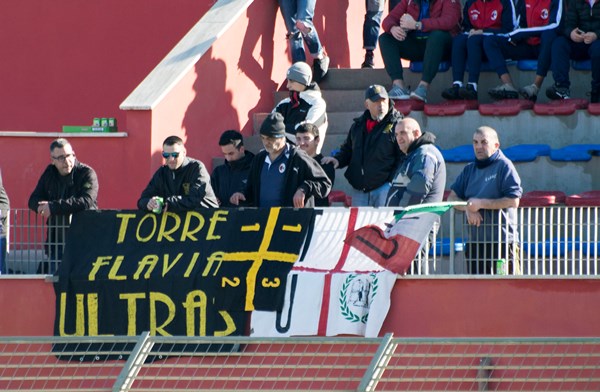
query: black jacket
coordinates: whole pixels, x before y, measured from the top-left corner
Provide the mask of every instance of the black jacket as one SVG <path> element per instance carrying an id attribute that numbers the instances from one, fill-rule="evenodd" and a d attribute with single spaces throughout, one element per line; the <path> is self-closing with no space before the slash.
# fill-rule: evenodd
<path id="1" fill-rule="evenodd" d="M 155 173 L 147 186 L 142 193 L 137 203 L 139 209 L 146 211 L 148 202 L 152 197 L 157 196 L 162 197 L 170 212 L 179 212 L 201 208 L 218 208 L 218 203 L 210 182 L 210 177 L 203 163 L 190 157 L 186 157 L 181 167 L 173 171 L 166 165 L 161 166 Z"/>
<path id="2" fill-rule="evenodd" d="M 289 157 L 288 164 L 286 168 L 285 178 L 284 193 L 281 197 L 281 207 L 293 207 L 293 197 L 298 189 L 302 189 L 305 194 L 305 207 L 314 207 L 314 197 L 326 198 L 331 190 L 332 184 L 330 180 L 319 164 L 313 158 L 309 157 L 306 153 L 295 146 L 288 144 L 289 150 Z M 246 199 L 245 205 L 259 207 L 260 187 L 260 177 L 264 162 L 267 155 L 267 151 L 263 150 L 256 155 L 253 160 L 246 190 L 244 194 Z"/>
<path id="3" fill-rule="evenodd" d="M 333 187 L 335 180 L 335 169 L 333 163 L 321 164 L 321 159 L 322 161 L 323 155 L 319 154 L 313 158 L 321 167 L 324 171 L 331 182 Z M 315 200 L 315 207 L 325 207 L 330 206 L 328 197 L 322 198 L 317 197 Z"/>
<path id="4" fill-rule="evenodd" d="M 31 210 L 37 212 L 39 201 L 48 201 L 48 205 L 52 216 L 67 215 L 85 210 L 97 209 L 97 199 L 99 187 L 97 176 L 94 170 L 90 167 L 76 160 L 72 173 L 62 177 L 54 165 L 48 165 L 38 182 L 36 187 L 29 198 L 28 205 Z"/>
<path id="5" fill-rule="evenodd" d="M 211 177 L 211 185 L 220 203 L 220 207 L 237 207 L 229 202 L 229 200 L 232 194 L 236 192 L 243 192 L 245 189 L 254 153 L 245 150 L 245 156 L 237 161 L 231 162 L 226 161 L 221 165 L 217 166 L 213 171 Z"/>
<path id="6" fill-rule="evenodd" d="M 404 117 L 390 103 L 390 109 L 382 121 L 374 127 L 369 134 L 366 130 L 366 123 L 370 116 L 370 112 L 366 110 L 363 115 L 355 119 L 346 139 L 334 157 L 339 161 L 339 168 L 347 167 L 345 176 L 353 188 L 366 192 L 373 190 L 392 180 L 396 168 L 401 160 L 402 155 L 395 138 L 395 124 Z"/>
<path id="7" fill-rule="evenodd" d="M 566 19 L 564 29 L 565 36 L 569 37 L 572 30 L 577 27 L 585 32 L 594 32 L 600 39 L 600 2 L 596 1 L 591 8 L 588 0 L 569 0 L 566 9 Z"/>

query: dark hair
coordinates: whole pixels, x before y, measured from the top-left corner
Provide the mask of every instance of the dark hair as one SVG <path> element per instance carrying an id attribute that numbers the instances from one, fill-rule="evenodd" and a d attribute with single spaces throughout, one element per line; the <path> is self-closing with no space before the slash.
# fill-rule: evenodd
<path id="1" fill-rule="evenodd" d="M 304 123 L 297 127 L 296 129 L 296 133 L 309 133 L 313 134 L 315 138 L 319 137 L 319 130 L 317 126 L 311 123 Z"/>
<path id="2" fill-rule="evenodd" d="M 219 146 L 225 146 L 230 144 L 234 146 L 234 147 L 238 149 L 243 146 L 243 135 L 239 131 L 233 130 L 225 130 L 221 135 L 219 141 Z"/>
<path id="3" fill-rule="evenodd" d="M 63 148 L 67 145 L 70 145 L 70 142 L 65 138 L 58 138 L 51 142 L 50 147 L 50 149 L 51 153 L 54 149 L 59 148 Z"/>
<path id="4" fill-rule="evenodd" d="M 176 144 L 182 145 L 184 144 L 182 139 L 180 137 L 176 136 L 169 136 L 164 140 L 163 145 L 170 146 L 172 146 Z"/>

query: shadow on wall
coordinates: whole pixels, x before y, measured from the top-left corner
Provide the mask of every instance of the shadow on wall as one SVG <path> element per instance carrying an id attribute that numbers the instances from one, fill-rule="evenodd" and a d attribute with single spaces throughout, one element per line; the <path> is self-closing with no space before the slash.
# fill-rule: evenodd
<path id="1" fill-rule="evenodd" d="M 325 0 L 317 1 L 315 12 L 314 23 L 322 43 L 331 60 L 330 67 L 349 67 L 350 61 L 349 37 L 347 17 L 349 4 L 348 0 L 329 1 Z M 362 32 L 362 24 L 363 20 L 359 19 L 351 24 Z M 362 45 L 362 41 L 357 44 Z M 344 31 L 339 30 L 343 27 Z"/>
<path id="2" fill-rule="evenodd" d="M 265 7 L 265 2 L 255 2 L 248 7 L 247 12 L 247 16 L 249 23 L 259 20 L 263 21 L 265 26 L 270 26 L 262 29 L 247 29 L 244 37 L 241 54 L 238 63 L 238 67 L 254 84 L 260 91 L 260 97 L 256 105 L 248 111 L 247 116 L 251 122 L 254 114 L 261 111 L 260 108 L 264 108 L 267 103 L 272 105 L 273 97 L 273 93 L 277 88 L 277 84 L 270 78 L 273 71 L 274 43 L 275 20 L 277 16 L 278 10 L 277 2 L 273 1 L 270 7 Z M 258 45 L 260 45 L 260 59 L 262 59 L 262 64 L 253 56 Z"/>
<path id="3" fill-rule="evenodd" d="M 224 61 L 213 57 L 211 47 L 195 66 L 196 72 L 196 80 L 193 86 L 195 97 L 188 106 L 182 122 L 182 127 L 185 131 L 186 147 L 190 156 L 198 158 L 214 155 L 218 152 L 218 136 L 224 129 L 240 129 L 240 125 L 237 111 L 232 104 L 232 93 L 226 89 L 226 80 L 227 76 L 226 65 Z M 218 112 L 218 116 L 213 115 Z"/>

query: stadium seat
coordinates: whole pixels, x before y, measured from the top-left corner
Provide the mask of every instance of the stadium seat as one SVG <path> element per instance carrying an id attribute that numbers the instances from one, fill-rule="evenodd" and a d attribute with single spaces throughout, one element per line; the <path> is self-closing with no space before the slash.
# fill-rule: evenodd
<path id="1" fill-rule="evenodd" d="M 412 111 L 423 111 L 424 109 L 425 102 L 415 99 L 407 99 L 405 100 L 395 100 L 394 103 L 395 108 L 404 115 L 406 116 Z"/>
<path id="2" fill-rule="evenodd" d="M 531 109 L 534 105 L 533 101 L 522 99 L 507 99 L 503 100 L 500 100 L 493 103 L 485 104 L 480 104 L 478 109 L 481 115 L 488 116 L 513 116 L 517 115 L 522 110 L 527 110 Z"/>
<path id="3" fill-rule="evenodd" d="M 593 190 L 591 191 L 584 192 L 577 194 L 568 196 L 565 201 L 566 206 L 571 206 L 596 207 L 600 206 L 600 190 Z"/>
<path id="4" fill-rule="evenodd" d="M 411 61 L 409 67 L 410 71 L 416 73 L 422 73 L 423 71 L 423 62 L 415 62 Z M 451 65 L 449 61 L 442 61 L 439 66 L 438 68 L 438 72 L 445 72 L 449 70 Z"/>
<path id="5" fill-rule="evenodd" d="M 554 161 L 563 161 L 568 162 L 583 161 L 587 161 L 591 160 L 592 156 L 596 156 L 600 155 L 600 144 L 574 144 L 558 149 L 552 149 L 550 152 L 550 159 Z"/>
<path id="6" fill-rule="evenodd" d="M 436 245 L 435 254 L 442 256 L 446 256 L 450 255 L 450 238 L 438 238 L 436 241 Z M 455 253 L 464 251 L 465 244 L 462 238 L 455 238 L 454 245 L 454 251 Z M 433 246 L 429 250 L 429 255 L 433 255 L 434 251 Z"/>
<path id="7" fill-rule="evenodd" d="M 445 150 L 441 150 L 443 157 L 446 162 L 471 162 L 475 160 L 475 156 L 473 147 L 470 143 L 469 145 L 463 145 L 453 148 Z"/>
<path id="8" fill-rule="evenodd" d="M 589 104 L 588 100 L 584 99 L 570 98 L 572 99 L 558 100 L 553 101 L 546 103 L 537 103 L 533 106 L 533 110 L 535 114 L 542 115 L 548 115 L 552 116 L 559 115 L 570 115 L 574 114 L 576 110 L 581 109 L 586 109 Z"/>
<path id="9" fill-rule="evenodd" d="M 530 162 L 536 160 L 540 156 L 547 156 L 550 154 L 551 150 L 550 146 L 545 144 L 523 144 L 519 145 L 511 146 L 507 148 L 502 150 L 505 155 L 513 162 Z"/>
<path id="10" fill-rule="evenodd" d="M 590 103 L 588 106 L 587 111 L 588 109 L 589 114 L 594 115 L 600 115 L 600 103 Z"/>
<path id="11" fill-rule="evenodd" d="M 564 204 L 566 199 L 566 194 L 561 191 L 531 191 L 524 194 L 520 200 L 519 207 L 539 207 L 550 206 L 558 204 Z"/>
<path id="12" fill-rule="evenodd" d="M 591 71 L 591 59 L 589 60 L 585 60 L 581 61 L 573 60 L 571 63 L 571 65 L 574 70 L 587 71 Z"/>
<path id="13" fill-rule="evenodd" d="M 478 100 L 457 100 L 455 101 L 445 101 L 440 103 L 434 104 L 424 104 L 424 113 L 429 116 L 458 116 L 463 114 L 467 110 L 477 110 L 478 106 Z"/>
<path id="14" fill-rule="evenodd" d="M 332 205 L 335 203 L 341 203 L 346 207 L 350 207 L 351 205 L 351 197 L 347 195 L 343 191 L 339 190 L 332 190 L 329 195 L 328 197 L 330 205 Z"/>
<path id="15" fill-rule="evenodd" d="M 519 70 L 526 71 L 536 71 L 537 69 L 538 62 L 539 61 L 530 59 L 528 60 L 518 60 L 517 63 L 517 67 Z"/>
<path id="16" fill-rule="evenodd" d="M 528 243 L 530 242 L 523 242 L 522 246 L 524 251 L 531 256 L 536 256 L 545 255 L 547 256 L 551 254 L 557 256 L 563 256 L 567 253 L 578 249 L 577 242 L 570 239 L 564 240 L 557 240 L 549 241 L 549 240 L 538 242 Z"/>

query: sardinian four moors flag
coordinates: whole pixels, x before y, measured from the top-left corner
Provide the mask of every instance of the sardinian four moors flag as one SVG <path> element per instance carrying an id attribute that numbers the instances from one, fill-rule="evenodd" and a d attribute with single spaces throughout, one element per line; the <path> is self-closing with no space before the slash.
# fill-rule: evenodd
<path id="1" fill-rule="evenodd" d="M 443 202 L 417 205 L 406 207 L 398 213 L 392 223 L 388 223 L 383 227 L 379 225 L 368 225 L 357 230 L 350 234 L 344 241 L 369 257 L 379 265 L 388 270 L 400 274 L 404 274 L 421 248 L 425 244 L 429 234 L 442 215 L 456 205 L 466 205 L 466 202 Z"/>
<path id="2" fill-rule="evenodd" d="M 288 275 L 283 309 L 277 312 L 261 311 L 252 312 L 250 335 L 256 337 L 313 336 L 357 335 L 377 338 L 390 307 L 390 295 L 397 278 L 397 273 L 404 273 L 428 237 L 433 226 L 440 216 L 455 205 L 467 203 L 441 203 L 415 206 L 406 209 L 361 207 L 357 208 L 327 208 L 318 213 L 312 235 L 307 238 L 304 251 Z"/>

